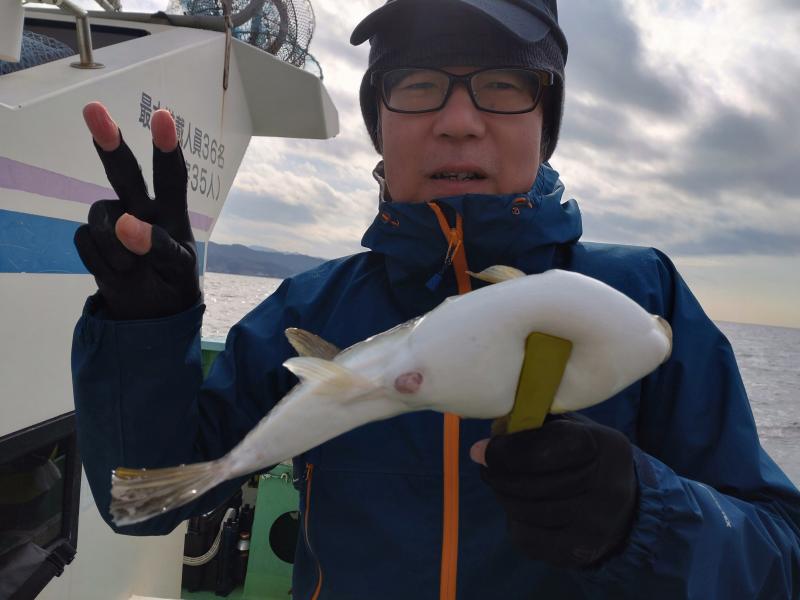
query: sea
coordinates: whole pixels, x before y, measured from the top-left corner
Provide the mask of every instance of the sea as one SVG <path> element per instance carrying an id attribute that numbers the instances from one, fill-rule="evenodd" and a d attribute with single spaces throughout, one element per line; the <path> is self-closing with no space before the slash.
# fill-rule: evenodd
<path id="1" fill-rule="evenodd" d="M 731 342 L 751 404 L 762 445 L 795 484 L 800 486 L 800 329 L 726 322 L 715 323 Z M 204 278 L 205 301 L 207 306 L 202 332 L 204 338 L 224 340 L 229 328 L 278 288 L 282 279 L 214 273 L 208 272 Z"/>

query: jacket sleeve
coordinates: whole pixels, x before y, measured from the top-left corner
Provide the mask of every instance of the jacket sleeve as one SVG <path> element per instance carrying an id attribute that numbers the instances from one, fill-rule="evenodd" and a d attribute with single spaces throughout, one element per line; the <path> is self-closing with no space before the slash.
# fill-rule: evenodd
<path id="1" fill-rule="evenodd" d="M 730 344 L 703 311 L 667 257 L 659 253 L 659 280 L 664 293 L 651 296 L 663 316 L 667 317 L 673 328 L 673 354 L 667 363 L 643 381 L 635 462 L 639 483 L 639 509 L 625 550 L 585 576 L 588 592 L 616 589 L 619 597 L 635 596 L 648 598 L 755 599 L 800 599 L 800 493 L 759 444 L 755 422 Z"/>
<path id="2" fill-rule="evenodd" d="M 224 351 L 218 356 L 205 383 L 201 374 L 200 333 L 204 305 L 198 305 L 178 315 L 161 319 L 137 321 L 114 321 L 104 319 L 101 299 L 91 296 L 75 328 L 72 350 L 72 372 L 79 446 L 87 478 L 101 515 L 117 532 L 136 535 L 166 534 L 187 517 L 212 510 L 232 494 L 244 479 L 226 482 L 190 504 L 140 524 L 119 528 L 110 521 L 110 474 L 115 467 L 154 468 L 212 460 L 226 454 L 268 412 L 295 380 L 280 364 L 291 352 L 283 334 L 286 316 L 284 302 L 290 283 L 287 279 L 276 292 L 229 331 Z"/>

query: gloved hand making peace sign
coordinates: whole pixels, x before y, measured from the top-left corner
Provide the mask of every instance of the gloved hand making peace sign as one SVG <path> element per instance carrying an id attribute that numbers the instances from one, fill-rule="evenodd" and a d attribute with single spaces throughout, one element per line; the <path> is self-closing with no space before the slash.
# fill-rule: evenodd
<path id="1" fill-rule="evenodd" d="M 178 313 L 192 306 L 200 299 L 196 248 L 189 220 L 187 202 L 187 171 L 172 117 L 167 110 L 158 110 L 151 116 L 151 130 L 153 138 L 153 175 L 155 199 L 150 197 L 137 160 L 122 138 L 119 129 L 102 104 L 94 102 L 85 106 L 83 113 L 108 178 L 119 199 L 97 201 L 90 207 L 87 225 L 80 226 L 75 234 L 74 243 L 85 266 L 94 275 L 101 295 L 105 301 L 110 318 L 123 320 L 158 318 Z"/>

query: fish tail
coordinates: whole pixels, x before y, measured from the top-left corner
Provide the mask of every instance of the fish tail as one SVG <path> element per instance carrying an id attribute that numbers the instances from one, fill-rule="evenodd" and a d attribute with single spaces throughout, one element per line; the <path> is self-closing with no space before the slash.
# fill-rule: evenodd
<path id="1" fill-rule="evenodd" d="M 126 526 L 150 519 L 155 516 L 189 503 L 226 479 L 225 463 L 221 460 L 205 462 L 168 468 L 150 469 L 140 469 L 118 468 L 112 472 L 110 513 L 116 526 Z"/>

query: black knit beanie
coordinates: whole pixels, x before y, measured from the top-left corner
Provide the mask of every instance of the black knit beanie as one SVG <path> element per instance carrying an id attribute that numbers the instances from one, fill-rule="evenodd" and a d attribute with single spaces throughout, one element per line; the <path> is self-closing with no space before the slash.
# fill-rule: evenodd
<path id="1" fill-rule="evenodd" d="M 560 31 L 551 31 L 541 40 L 529 44 L 472 11 L 458 11 L 449 3 L 429 2 L 424 10 L 407 11 L 392 23 L 392 27 L 377 31 L 370 39 L 369 65 L 360 86 L 360 106 L 367 130 L 378 153 L 382 153 L 379 136 L 377 88 L 371 84 L 372 74 L 388 69 L 407 66 L 420 67 L 470 66 L 483 67 L 519 67 L 545 70 L 554 74 L 554 85 L 546 88 L 543 101 L 542 161 L 548 161 L 556 148 L 563 109 L 564 89 L 564 70 L 567 52 L 566 43 Z"/>

